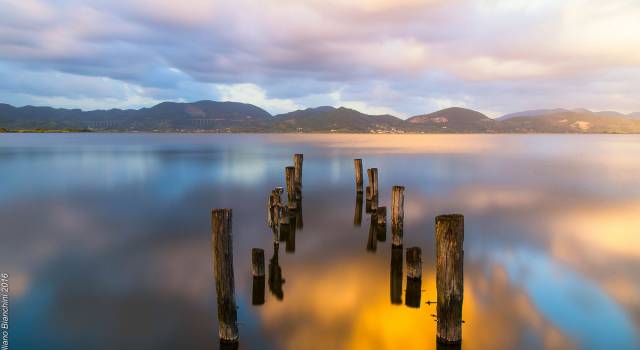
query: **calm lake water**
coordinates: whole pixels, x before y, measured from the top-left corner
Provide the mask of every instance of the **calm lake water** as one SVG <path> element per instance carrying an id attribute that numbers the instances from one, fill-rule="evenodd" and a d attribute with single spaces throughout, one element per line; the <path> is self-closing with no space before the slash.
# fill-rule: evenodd
<path id="1" fill-rule="evenodd" d="M 0 271 L 11 274 L 11 343 L 13 349 L 218 349 L 217 321 L 210 247 L 210 208 L 233 208 L 234 259 L 241 349 L 435 349 L 435 306 L 424 303 L 435 298 L 434 216 L 457 211 L 465 215 L 464 268 L 463 349 L 640 349 L 640 136 L 602 135 L 189 135 L 163 134 L 5 134 L 0 136 Z M 404 247 L 421 246 L 423 259 L 421 307 L 405 307 L 404 287 L 401 305 L 391 304 L 391 231 L 379 241 L 369 239 L 369 216 L 363 212 L 362 226 L 354 225 L 355 205 L 353 158 L 364 158 L 364 168 L 379 168 L 380 203 L 389 207 L 392 185 L 406 186 Z M 267 266 L 275 254 L 272 235 L 266 223 L 266 201 L 272 187 L 284 185 L 284 166 L 291 165 L 293 153 L 304 153 L 302 227 L 296 230 L 295 242 L 279 244 L 277 260 L 285 283 L 266 287 L 264 305 L 252 306 L 251 248 L 264 248 Z"/>

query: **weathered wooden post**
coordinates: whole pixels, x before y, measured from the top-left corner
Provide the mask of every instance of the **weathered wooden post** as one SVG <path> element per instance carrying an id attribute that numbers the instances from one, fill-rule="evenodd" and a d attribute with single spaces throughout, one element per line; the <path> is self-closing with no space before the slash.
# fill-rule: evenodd
<path id="1" fill-rule="evenodd" d="M 296 203 L 295 180 L 295 167 L 291 166 L 285 167 L 285 176 L 287 191 L 288 208 L 292 210 L 296 208 Z"/>
<path id="2" fill-rule="evenodd" d="M 252 251 L 252 275 L 255 277 L 264 277 L 265 275 L 264 260 L 264 250 L 259 248 L 253 248 Z"/>
<path id="3" fill-rule="evenodd" d="M 403 242 L 403 232 L 404 210 L 404 186 L 393 186 L 392 189 L 392 246 L 402 246 Z"/>
<path id="4" fill-rule="evenodd" d="M 354 218 L 354 226 L 361 226 L 362 218 L 362 206 L 363 196 L 362 192 L 356 194 L 356 200 Z"/>
<path id="5" fill-rule="evenodd" d="M 369 184 L 371 195 L 371 210 L 374 211 L 377 209 L 378 203 L 378 169 L 376 168 L 372 168 L 367 170 L 369 180 Z"/>
<path id="6" fill-rule="evenodd" d="M 354 159 L 355 176 L 356 192 L 358 193 L 362 193 L 363 191 L 363 170 L 362 159 Z"/>
<path id="7" fill-rule="evenodd" d="M 402 303 L 402 282 L 403 274 L 402 276 L 403 268 L 403 249 L 400 247 L 392 247 L 391 262 L 390 285 L 390 295 L 391 303 L 397 305 Z"/>
<path id="8" fill-rule="evenodd" d="M 376 211 L 376 224 L 377 240 L 381 242 L 385 242 L 386 240 L 387 225 L 385 224 L 387 223 L 386 218 L 386 207 L 378 207 Z"/>
<path id="9" fill-rule="evenodd" d="M 295 187 L 296 199 L 301 199 L 302 183 L 302 174 L 303 158 L 303 154 L 295 154 L 294 156 L 295 174 L 294 172 Z"/>
<path id="10" fill-rule="evenodd" d="M 221 341 L 230 342 L 238 342 L 238 337 L 237 316 L 234 286 L 233 256 L 232 241 L 232 209 L 212 209 L 212 237 L 213 267 L 215 274 L 219 330 L 219 336 Z"/>
<path id="11" fill-rule="evenodd" d="M 366 189 L 365 193 L 366 197 L 365 204 L 366 204 L 365 208 L 365 212 L 368 214 L 372 212 L 371 207 L 371 193 L 370 186 L 367 186 Z"/>
<path id="12" fill-rule="evenodd" d="M 269 197 L 267 205 L 268 215 L 268 225 L 272 230 L 274 238 L 274 241 L 278 241 L 279 239 L 280 224 L 282 219 L 283 206 L 281 200 L 282 187 L 275 187 L 272 191 Z"/>
<path id="13" fill-rule="evenodd" d="M 456 344 L 461 342 L 462 334 L 462 309 L 464 289 L 463 272 L 463 263 L 464 253 L 463 249 L 464 231 L 464 217 L 460 214 L 438 215 L 435 220 L 436 262 L 437 312 L 437 340 L 442 343 L 449 344 Z"/>

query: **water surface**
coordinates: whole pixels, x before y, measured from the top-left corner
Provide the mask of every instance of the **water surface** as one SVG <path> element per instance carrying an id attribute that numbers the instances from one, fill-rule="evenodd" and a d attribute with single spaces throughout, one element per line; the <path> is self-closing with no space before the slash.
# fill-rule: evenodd
<path id="1" fill-rule="evenodd" d="M 328 135 L 8 134 L 0 135 L 0 270 L 11 274 L 11 343 L 17 349 L 218 349 L 215 295 L 210 256 L 210 208 L 233 208 L 234 259 L 241 349 L 435 349 L 435 306 L 424 303 L 435 298 L 434 216 L 455 211 L 465 215 L 465 277 L 463 349 L 639 349 L 640 338 L 640 136 L 602 135 Z M 386 237 L 369 238 L 369 215 L 363 213 L 361 226 L 354 225 L 356 202 L 352 158 L 364 158 L 364 166 L 379 168 L 381 204 L 389 206 L 392 185 L 406 186 L 404 247 L 422 247 L 423 273 L 419 308 L 406 307 L 404 267 L 401 305 L 392 304 L 392 253 L 389 228 Z M 284 167 L 292 164 L 292 153 L 304 153 L 302 227 L 296 230 L 295 246 L 280 243 L 276 258 L 285 283 L 265 291 L 264 305 L 252 306 L 251 248 L 264 248 L 268 266 L 276 254 L 266 219 L 265 201 L 273 186 L 284 186 Z"/>

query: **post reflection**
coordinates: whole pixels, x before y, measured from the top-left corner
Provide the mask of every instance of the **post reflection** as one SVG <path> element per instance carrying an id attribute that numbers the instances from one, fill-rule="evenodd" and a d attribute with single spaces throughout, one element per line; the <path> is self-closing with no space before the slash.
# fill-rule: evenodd
<path id="1" fill-rule="evenodd" d="M 367 252 L 376 252 L 377 248 L 377 218 L 374 212 L 370 215 L 369 232 L 366 248 Z"/>
<path id="2" fill-rule="evenodd" d="M 462 343 L 454 344 L 445 344 L 440 342 L 436 340 L 436 350 L 460 350 L 462 345 L 460 344 Z"/>
<path id="3" fill-rule="evenodd" d="M 403 248 L 393 246 L 391 255 L 390 284 L 390 294 L 391 304 L 398 305 L 402 305 L 402 284 L 403 262 Z"/>
<path id="4" fill-rule="evenodd" d="M 354 218 L 354 226 L 360 227 L 362 222 L 363 196 L 362 192 L 358 192 L 356 196 L 356 200 Z"/>
<path id="5" fill-rule="evenodd" d="M 405 305 L 409 307 L 416 308 L 420 308 L 421 296 L 421 289 L 422 283 L 421 279 L 409 278 L 408 276 L 407 281 L 405 300 Z"/>
<path id="6" fill-rule="evenodd" d="M 282 270 L 279 264 L 279 244 L 274 242 L 274 251 L 273 256 L 270 260 L 269 265 L 269 270 L 268 283 L 270 292 L 279 300 L 283 300 L 284 296 L 283 289 L 284 280 L 282 274 Z"/>
<path id="7" fill-rule="evenodd" d="M 286 245 L 285 246 L 285 251 L 288 253 L 294 253 L 295 251 L 296 228 L 297 226 L 297 214 L 294 212 L 292 216 L 290 217 L 289 221 L 289 225 L 288 234 L 285 241 Z"/>
<path id="8" fill-rule="evenodd" d="M 260 277 L 254 276 L 252 286 L 252 305 L 263 305 L 265 301 L 265 280 L 264 276 Z"/>
<path id="9" fill-rule="evenodd" d="M 239 342 L 234 342 L 232 343 L 220 341 L 219 344 L 219 350 L 238 350 L 239 346 Z"/>
<path id="10" fill-rule="evenodd" d="M 384 242 L 386 241 L 387 228 L 386 221 L 386 207 L 378 207 L 376 211 L 376 237 L 377 241 Z"/>

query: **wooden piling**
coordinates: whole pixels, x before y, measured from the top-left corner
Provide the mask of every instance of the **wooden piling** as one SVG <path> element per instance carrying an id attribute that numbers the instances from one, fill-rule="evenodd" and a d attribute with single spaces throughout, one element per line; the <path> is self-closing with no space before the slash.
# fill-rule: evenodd
<path id="1" fill-rule="evenodd" d="M 267 219 L 269 227 L 273 230 L 274 241 L 278 241 L 279 237 L 280 225 L 282 218 L 283 206 L 281 200 L 282 187 L 275 187 L 272 191 L 269 197 L 267 205 L 267 209 L 268 215 Z"/>
<path id="2" fill-rule="evenodd" d="M 407 248 L 406 254 L 407 272 L 407 278 L 417 279 L 421 279 L 422 275 L 421 249 L 418 247 Z"/>
<path id="3" fill-rule="evenodd" d="M 237 342 L 238 338 L 237 315 L 234 286 L 233 258 L 232 239 L 232 209 L 214 209 L 212 212 L 212 243 L 213 267 L 215 274 L 219 330 L 219 336 L 221 341 L 230 342 Z"/>
<path id="4" fill-rule="evenodd" d="M 264 277 L 265 275 L 264 258 L 264 250 L 259 248 L 253 248 L 252 251 L 252 275 L 255 277 Z"/>
<path id="5" fill-rule="evenodd" d="M 295 154 L 294 157 L 294 162 L 295 170 L 294 175 L 295 187 L 296 199 L 301 199 L 302 183 L 302 176 L 303 158 L 303 154 Z"/>
<path id="6" fill-rule="evenodd" d="M 291 209 L 296 209 L 296 203 L 295 180 L 295 167 L 291 166 L 285 167 L 285 177 L 287 190 L 287 194 L 288 208 Z"/>
<path id="7" fill-rule="evenodd" d="M 392 186 L 392 214 L 391 212 L 392 220 L 392 246 L 402 246 L 403 242 L 403 232 L 404 210 L 404 192 L 405 188 L 402 186 Z"/>
<path id="8" fill-rule="evenodd" d="M 400 247 L 392 247 L 391 259 L 390 286 L 390 294 L 391 304 L 397 305 L 402 303 L 402 299 L 403 259 L 403 249 Z"/>
<path id="9" fill-rule="evenodd" d="M 377 209 L 378 203 L 378 168 L 372 168 L 371 169 L 367 169 L 367 171 L 369 182 L 369 188 L 371 200 L 371 210 L 374 211 Z"/>
<path id="10" fill-rule="evenodd" d="M 438 215 L 435 220 L 436 262 L 437 312 L 437 340 L 442 343 L 449 344 L 457 344 L 461 342 L 462 334 L 462 309 L 464 289 L 463 278 L 463 263 L 464 253 L 463 249 L 464 231 L 464 218 L 462 214 Z"/>
<path id="11" fill-rule="evenodd" d="M 358 193 L 362 193 L 363 191 L 363 170 L 362 159 L 354 159 L 355 176 L 356 192 Z"/>

